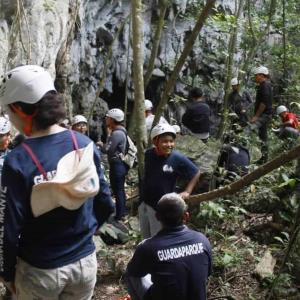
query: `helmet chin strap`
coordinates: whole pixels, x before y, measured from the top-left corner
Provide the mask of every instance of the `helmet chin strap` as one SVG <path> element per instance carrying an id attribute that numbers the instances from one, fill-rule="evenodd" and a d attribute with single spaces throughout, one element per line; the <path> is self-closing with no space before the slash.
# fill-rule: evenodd
<path id="1" fill-rule="evenodd" d="M 24 125 L 23 130 L 26 136 L 30 136 L 32 133 L 33 122 L 33 118 L 36 116 L 37 112 L 36 110 L 33 114 L 29 115 L 25 113 L 14 104 L 11 104 L 10 106 L 15 113 L 24 121 Z"/>

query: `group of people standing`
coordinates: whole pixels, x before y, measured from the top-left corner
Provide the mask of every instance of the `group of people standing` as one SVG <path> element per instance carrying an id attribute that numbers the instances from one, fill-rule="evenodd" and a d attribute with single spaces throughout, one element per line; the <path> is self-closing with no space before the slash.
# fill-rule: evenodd
<path id="1" fill-rule="evenodd" d="M 127 215 L 124 183 L 129 167 L 122 159 L 128 148 L 127 132 L 124 126 L 124 112 L 118 108 L 109 109 L 104 120 L 109 133 L 106 143 L 99 143 L 100 151 L 87 135 L 87 119 L 79 114 L 73 118 L 71 129 L 65 120 L 64 102 L 56 91 L 50 74 L 42 67 L 29 65 L 15 68 L 0 78 L 0 102 L 9 117 L 0 117 L 1 186 L 0 209 L 0 279 L 17 299 L 25 300 L 40 299 L 50 300 L 67 299 L 77 300 L 91 299 L 96 281 L 97 265 L 93 235 L 114 211 L 116 220 L 121 221 Z M 127 268 L 126 280 L 132 300 L 172 300 L 206 299 L 206 282 L 211 271 L 212 257 L 210 244 L 205 235 L 187 228 L 189 216 L 184 200 L 190 196 L 201 175 L 198 167 L 183 154 L 175 150 L 176 129 L 163 118 L 152 128 L 154 116 L 152 112 L 153 106 L 151 100 L 145 100 L 146 128 L 153 144 L 145 153 L 145 171 L 140 192 L 140 204 L 138 210 L 142 237 L 146 239 L 138 246 Z M 256 127 L 265 148 L 267 143 L 267 125 L 270 121 L 272 110 L 272 88 L 267 80 L 268 69 L 260 66 L 255 74 L 258 87 L 254 115 L 249 121 L 251 128 Z M 211 108 L 205 103 L 201 89 L 191 89 L 190 95 L 192 102 L 181 120 L 197 138 L 206 143 L 210 135 L 209 118 Z M 10 132 L 10 122 L 26 138 L 11 151 L 7 150 Z M 298 127 L 297 121 L 281 106 L 278 110 L 286 127 Z M 106 181 L 101 163 L 102 152 L 108 155 L 110 187 Z M 178 179 L 184 179 L 186 183 L 181 190 L 177 190 L 176 183 Z M 263 151 L 262 160 L 267 159 L 267 153 Z M 115 198 L 115 205 L 112 200 L 110 186 Z M 243 108 L 238 108 L 240 115 L 244 114 Z"/>

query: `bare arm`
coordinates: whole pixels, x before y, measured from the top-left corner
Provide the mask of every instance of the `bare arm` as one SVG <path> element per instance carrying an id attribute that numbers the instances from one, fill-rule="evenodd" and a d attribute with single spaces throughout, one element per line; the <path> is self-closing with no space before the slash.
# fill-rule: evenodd
<path id="1" fill-rule="evenodd" d="M 180 193 L 181 197 L 184 199 L 188 198 L 192 192 L 194 188 L 199 180 L 199 178 L 201 174 L 201 173 L 199 170 L 196 175 L 190 180 L 186 187 L 184 191 Z"/>

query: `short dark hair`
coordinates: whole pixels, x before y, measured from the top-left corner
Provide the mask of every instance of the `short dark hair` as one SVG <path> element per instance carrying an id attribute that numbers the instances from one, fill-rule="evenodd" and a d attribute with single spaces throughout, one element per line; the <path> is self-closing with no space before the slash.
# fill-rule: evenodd
<path id="1" fill-rule="evenodd" d="M 179 226 L 183 224 L 183 216 L 184 214 L 187 210 L 187 206 L 186 204 L 180 195 L 175 193 L 168 193 L 170 194 L 165 194 L 159 201 L 157 205 L 157 212 L 159 219 L 162 223 L 163 225 L 171 227 Z"/>
<path id="2" fill-rule="evenodd" d="M 189 97 L 192 99 L 197 98 L 199 98 L 203 96 L 203 93 L 201 89 L 199 88 L 194 88 L 192 89 L 191 89 L 189 93 Z"/>
<path id="3" fill-rule="evenodd" d="M 36 104 L 30 104 L 22 102 L 13 103 L 21 107 L 22 111 L 26 114 L 31 115 L 35 114 L 34 119 L 33 117 L 35 127 L 39 130 L 46 129 L 50 126 L 60 122 L 61 120 L 65 118 L 66 114 L 64 105 L 62 97 L 58 93 L 54 91 L 48 91 Z"/>

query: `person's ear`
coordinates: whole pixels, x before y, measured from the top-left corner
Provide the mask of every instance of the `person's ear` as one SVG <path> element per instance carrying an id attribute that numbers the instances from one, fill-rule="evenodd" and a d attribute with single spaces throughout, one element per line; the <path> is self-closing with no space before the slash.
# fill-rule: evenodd
<path id="1" fill-rule="evenodd" d="M 183 218 L 183 223 L 186 224 L 187 224 L 190 219 L 190 215 L 188 211 L 186 211 L 185 213 L 184 211 Z"/>

